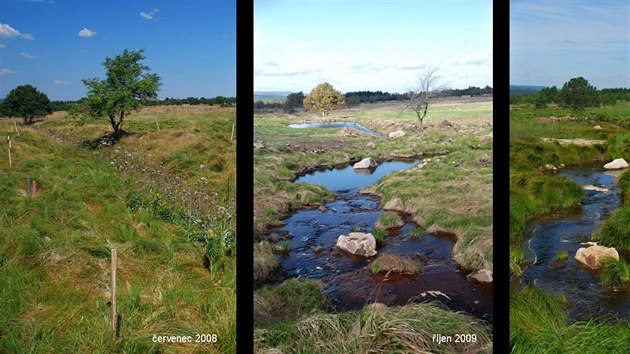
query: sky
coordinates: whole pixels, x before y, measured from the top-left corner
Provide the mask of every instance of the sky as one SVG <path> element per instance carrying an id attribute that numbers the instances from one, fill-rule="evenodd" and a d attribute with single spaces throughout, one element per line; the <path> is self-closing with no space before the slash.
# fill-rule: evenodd
<path id="1" fill-rule="evenodd" d="M 459 88 L 492 86 L 492 1 L 461 0 L 391 1 L 324 1 L 254 0 L 254 91 L 302 91 L 306 94 L 319 83 L 328 82 L 341 91 L 378 90 L 401 93 L 417 86 L 417 75 L 429 66 L 438 68 L 436 73 L 440 78 L 440 84 L 452 88 Z"/>
<path id="2" fill-rule="evenodd" d="M 5 97 L 8 92 L 19 85 L 30 84 L 47 94 L 50 100 L 76 100 L 85 96 L 87 91 L 81 80 L 94 77 L 105 78 L 105 70 L 102 65 L 106 57 L 112 58 L 127 49 L 134 50 L 145 49 L 146 60 L 142 61 L 163 79 L 159 98 L 172 98 L 230 96 L 236 96 L 236 0 L 129 1 L 119 0 L 66 1 L 62 0 L 0 0 L 0 97 Z"/>
<path id="3" fill-rule="evenodd" d="M 575 77 L 582 76 L 598 89 L 609 88 L 630 87 L 630 2 L 626 0 L 598 1 L 516 1 L 512 0 L 510 4 L 510 84 L 537 85 L 562 87 L 564 83 Z"/>

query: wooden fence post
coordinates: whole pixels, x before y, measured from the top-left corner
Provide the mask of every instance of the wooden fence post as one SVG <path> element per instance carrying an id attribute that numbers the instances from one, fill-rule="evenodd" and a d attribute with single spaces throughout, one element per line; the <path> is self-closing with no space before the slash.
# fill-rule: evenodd
<path id="1" fill-rule="evenodd" d="M 32 182 L 32 190 L 31 192 L 33 197 L 35 197 L 37 193 L 37 185 L 36 180 L 33 179 Z"/>
<path id="2" fill-rule="evenodd" d="M 28 197 L 31 197 L 32 193 L 32 189 L 31 178 L 29 177 L 26 178 L 27 188 L 27 193 Z"/>
<path id="3" fill-rule="evenodd" d="M 20 136 L 20 133 L 17 126 L 17 124 L 14 120 L 14 125 L 15 131 L 18 136 Z"/>
<path id="4" fill-rule="evenodd" d="M 159 123 L 160 122 L 156 121 L 157 130 L 160 131 L 160 128 Z"/>
<path id="5" fill-rule="evenodd" d="M 12 158 L 11 154 L 12 144 L 10 137 L 11 136 L 7 136 L 8 142 L 8 156 L 10 168 L 12 167 Z"/>
<path id="6" fill-rule="evenodd" d="M 114 247 L 111 251 L 111 274 L 112 278 L 111 291 L 112 321 L 112 325 L 114 339 L 116 337 L 117 327 L 117 322 L 116 299 L 116 279 L 117 251 Z"/>
<path id="7" fill-rule="evenodd" d="M 233 123 L 231 135 L 231 141 L 233 141 L 234 134 L 235 124 L 236 123 Z"/>

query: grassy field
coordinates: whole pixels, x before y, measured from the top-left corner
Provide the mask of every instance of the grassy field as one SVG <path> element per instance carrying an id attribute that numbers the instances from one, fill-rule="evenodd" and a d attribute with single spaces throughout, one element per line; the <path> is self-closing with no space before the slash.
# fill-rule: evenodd
<path id="1" fill-rule="evenodd" d="M 580 186 L 568 179 L 548 171 L 548 165 L 559 166 L 579 165 L 594 162 L 601 165 L 616 158 L 630 159 L 630 102 L 620 102 L 615 105 L 597 108 L 590 108 L 580 113 L 565 111 L 556 107 L 537 109 L 527 106 L 516 106 L 511 108 L 510 128 L 510 237 L 513 245 L 510 251 L 510 271 L 513 276 L 520 276 L 527 265 L 524 259 L 520 244 L 525 237 L 525 226 L 531 219 L 545 215 L 560 215 L 571 212 L 573 208 L 579 206 L 584 192 Z M 566 302 L 545 294 L 535 288 L 528 288 L 511 293 L 510 308 L 510 342 L 514 353 L 548 352 L 561 353 L 586 353 L 619 352 L 630 340 L 627 323 L 612 319 L 571 322 L 566 318 Z M 623 195 L 623 205 L 603 222 L 592 238 L 601 244 L 621 250 L 630 249 L 630 229 L 627 222 L 630 214 L 630 172 L 626 171 L 619 179 Z M 613 262 L 603 271 L 602 280 L 604 284 L 618 284 L 629 276 L 627 264 L 623 262 Z M 556 261 L 561 261 L 567 255 L 559 254 Z"/>
<path id="2" fill-rule="evenodd" d="M 0 160 L 0 281 L 3 285 L 0 294 L 0 351 L 13 352 L 234 352 L 236 335 L 234 194 L 233 186 L 235 145 L 230 139 L 235 110 L 196 107 L 164 108 L 147 108 L 128 118 L 126 130 L 131 133 L 118 144 L 94 150 L 78 147 L 78 143 L 103 136 L 109 129 L 106 123 L 96 122 L 79 126 L 63 113 L 57 113 L 28 128 L 19 125 L 19 137 L 13 130 L 13 122 L 7 119 L 0 121 L 0 131 L 13 136 L 13 167 L 9 169 L 5 145 Z M 120 315 L 119 335 L 116 339 L 111 328 L 110 287 L 110 254 L 112 247 L 118 250 L 117 308 Z M 153 335 L 191 335 L 212 333 L 217 335 L 217 343 L 168 344 L 152 342 Z M 25 183 L 27 175 L 37 182 L 37 195 L 28 198 Z"/>
<path id="3" fill-rule="evenodd" d="M 277 264 L 274 258 L 274 240 L 259 242 L 271 226 L 280 225 L 279 220 L 298 209 L 318 207 L 335 196 L 321 186 L 292 183 L 296 176 L 320 168 L 330 168 L 370 157 L 380 162 L 391 159 L 416 157 L 424 160 L 421 166 L 389 175 L 362 191 L 377 196 L 381 201 L 381 206 L 398 197 L 417 226 L 416 235 L 422 230 L 453 232 L 458 239 L 452 255 L 461 266 L 472 270 L 492 267 L 492 100 L 486 99 L 456 99 L 436 102 L 425 121 L 425 130 L 419 132 L 414 112 L 402 111 L 402 103 L 386 103 L 363 105 L 330 113 L 326 118 L 312 114 L 255 114 L 255 139 L 259 146 L 254 152 L 255 174 L 255 276 L 260 282 Z M 468 315 L 449 311 L 431 303 L 413 304 L 395 307 L 373 304 L 354 312 L 332 313 L 325 298 L 319 299 L 318 285 L 306 280 L 302 286 L 295 280 L 289 280 L 279 286 L 265 286 L 255 292 L 255 344 L 257 352 L 346 352 L 350 353 L 427 351 L 436 352 L 492 352 L 491 328 Z M 384 135 L 378 138 L 352 129 L 289 129 L 288 124 L 315 121 L 341 121 L 358 123 Z M 475 333 L 479 341 L 466 348 L 453 345 L 436 345 L 431 340 L 431 333 L 461 333 Z M 400 215 L 388 212 L 379 219 L 379 227 L 388 228 L 399 223 Z M 406 136 L 398 138 L 389 138 L 388 133 L 404 129 Z M 309 287 L 308 297 L 300 286 Z M 300 307 L 303 301 L 316 305 Z M 279 302 L 284 306 L 272 305 Z"/>

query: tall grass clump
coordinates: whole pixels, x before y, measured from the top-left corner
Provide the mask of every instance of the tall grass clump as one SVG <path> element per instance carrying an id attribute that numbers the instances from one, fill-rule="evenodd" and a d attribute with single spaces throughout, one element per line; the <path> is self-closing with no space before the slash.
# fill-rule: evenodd
<path id="1" fill-rule="evenodd" d="M 512 241 L 516 242 L 523 239 L 527 221 L 533 217 L 580 204 L 584 192 L 581 187 L 566 177 L 545 174 L 535 171 L 516 171 L 512 170 L 510 174 L 510 236 Z"/>
<path id="2" fill-rule="evenodd" d="M 580 321 L 569 323 L 566 317 L 564 305 L 560 299 L 544 293 L 534 287 L 526 287 L 522 291 L 512 294 L 510 301 L 510 344 L 512 348 L 511 352 L 516 354 L 541 353 L 621 353 L 630 341 L 630 331 L 628 331 L 628 324 L 618 319 L 612 319 L 600 321 Z"/>
<path id="3" fill-rule="evenodd" d="M 449 311 L 434 303 L 427 302 L 396 307 L 390 307 L 380 304 L 371 304 L 361 310 L 336 314 L 315 313 L 293 322 L 273 327 L 257 328 L 254 334 L 255 348 L 258 353 L 273 348 L 282 351 L 305 353 L 409 353 L 459 353 L 463 352 L 492 353 L 492 338 L 491 329 L 480 321 L 462 313 Z M 457 343 L 453 342 L 439 344 L 433 341 L 431 336 L 436 333 L 452 334 L 465 333 L 471 336 L 470 341 Z"/>
<path id="4" fill-rule="evenodd" d="M 612 287 L 621 286 L 630 280 L 630 265 L 622 259 L 618 260 L 612 257 L 608 257 L 605 261 L 602 268 L 600 277 L 601 281 L 604 286 Z"/>

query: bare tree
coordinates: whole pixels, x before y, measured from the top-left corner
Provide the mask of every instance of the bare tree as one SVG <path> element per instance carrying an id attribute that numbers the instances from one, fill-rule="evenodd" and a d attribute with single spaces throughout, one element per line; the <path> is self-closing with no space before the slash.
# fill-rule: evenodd
<path id="1" fill-rule="evenodd" d="M 410 99 L 408 104 L 402 110 L 409 109 L 415 112 L 417 117 L 420 130 L 423 130 L 423 121 L 427 114 L 431 100 L 437 96 L 444 88 L 444 86 L 438 84 L 439 80 L 439 76 L 436 76 L 437 69 L 436 67 L 428 66 L 424 71 L 419 73 L 417 78 L 418 80 L 417 88 L 409 90 L 408 94 Z"/>

